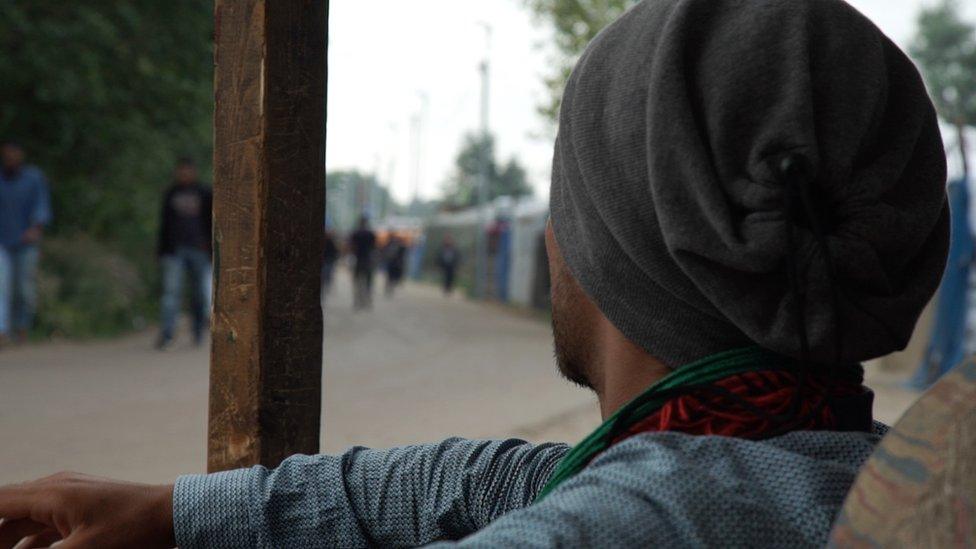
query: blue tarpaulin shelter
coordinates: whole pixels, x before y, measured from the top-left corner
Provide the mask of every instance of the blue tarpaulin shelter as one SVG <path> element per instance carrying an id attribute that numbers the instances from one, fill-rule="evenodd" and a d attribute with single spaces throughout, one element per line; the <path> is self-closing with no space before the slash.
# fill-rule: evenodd
<path id="1" fill-rule="evenodd" d="M 950 369 L 962 361 L 965 351 L 967 300 L 970 268 L 974 252 L 974 241 L 969 221 L 969 191 L 965 180 L 957 180 L 949 183 L 947 190 L 951 216 L 951 234 L 949 255 L 945 272 L 939 289 L 931 335 L 922 363 L 908 384 L 919 389 L 925 389 Z"/>

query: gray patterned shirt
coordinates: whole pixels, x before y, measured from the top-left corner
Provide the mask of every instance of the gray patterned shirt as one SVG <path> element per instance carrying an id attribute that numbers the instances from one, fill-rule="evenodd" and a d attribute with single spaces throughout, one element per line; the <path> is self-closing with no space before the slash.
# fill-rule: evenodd
<path id="1" fill-rule="evenodd" d="M 182 476 L 175 485 L 174 512 L 177 541 L 182 549 L 248 547 L 277 548 L 416 546 L 435 543 L 473 547 L 692 547 L 823 547 L 832 523 L 856 474 L 887 428 L 876 423 L 875 433 L 803 431 L 764 441 L 665 432 L 636 435 L 614 445 L 539 503 L 532 503 L 568 447 L 562 444 L 533 445 L 519 440 L 492 441 L 449 439 L 438 444 L 409 446 L 387 450 L 352 449 L 341 455 L 293 456 L 273 470 L 258 467 L 208 475 Z"/>

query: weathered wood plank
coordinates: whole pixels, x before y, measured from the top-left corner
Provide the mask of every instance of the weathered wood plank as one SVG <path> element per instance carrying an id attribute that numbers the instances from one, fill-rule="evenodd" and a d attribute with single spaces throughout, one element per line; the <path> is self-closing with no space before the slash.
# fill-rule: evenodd
<path id="1" fill-rule="evenodd" d="M 214 294 L 215 302 L 211 364 L 208 470 L 215 471 L 257 464 L 273 466 L 292 453 L 313 453 L 318 450 L 321 401 L 322 315 L 319 302 L 324 190 L 325 93 L 328 1 L 319 0 L 215 0 Z"/>
<path id="2" fill-rule="evenodd" d="M 862 469 L 845 503 L 831 536 L 830 546 L 846 548 L 877 547 L 976 547 L 976 362 L 968 360 L 943 377 L 912 406 L 885 437 Z"/>

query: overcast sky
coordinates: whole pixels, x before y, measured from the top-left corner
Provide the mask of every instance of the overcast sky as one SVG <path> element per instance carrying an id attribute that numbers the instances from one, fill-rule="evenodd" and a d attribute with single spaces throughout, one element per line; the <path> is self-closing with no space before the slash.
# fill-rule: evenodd
<path id="1" fill-rule="evenodd" d="M 428 99 L 423 119 L 419 194 L 426 199 L 437 195 L 453 169 L 453 160 L 463 135 L 479 128 L 480 81 L 478 65 L 488 50 L 491 67 L 490 124 L 503 160 L 514 155 L 528 168 L 531 182 L 542 198 L 548 195 L 548 176 L 552 145 L 547 124 L 536 112 L 536 106 L 547 97 L 540 81 L 549 68 L 548 29 L 533 19 L 522 0 L 331 0 L 329 103 L 327 162 L 329 169 L 354 168 L 369 172 L 378 171 L 384 181 L 392 181 L 392 191 L 400 201 L 413 197 L 411 120 L 422 111 L 423 95 Z M 913 36 L 915 17 L 920 7 L 935 0 L 849 0 L 903 48 Z M 965 0 L 961 3 L 968 19 L 976 21 L 976 2 Z M 484 25 L 493 29 L 489 48 Z"/>

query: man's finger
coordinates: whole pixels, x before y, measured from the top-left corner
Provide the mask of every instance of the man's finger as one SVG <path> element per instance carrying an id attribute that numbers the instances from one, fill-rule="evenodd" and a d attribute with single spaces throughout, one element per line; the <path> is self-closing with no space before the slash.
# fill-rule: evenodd
<path id="1" fill-rule="evenodd" d="M 74 531 L 73 533 L 57 543 L 52 549 L 86 549 L 98 547 L 102 544 L 90 538 L 90 536 L 86 538 L 84 535 Z"/>
<path id="2" fill-rule="evenodd" d="M 21 545 L 17 546 L 16 549 L 36 549 L 49 547 L 54 543 L 60 540 L 62 536 L 55 530 L 49 529 L 38 534 L 31 536 L 23 541 Z"/>
<path id="3" fill-rule="evenodd" d="M 0 525 L 0 549 L 10 549 L 17 545 L 23 539 L 42 532 L 48 529 L 48 526 L 33 521 L 29 519 L 5 520 Z"/>
<path id="4" fill-rule="evenodd" d="M 14 520 L 28 517 L 30 514 L 31 505 L 34 499 L 31 493 L 18 485 L 0 486 L 0 519 L 7 519 Z"/>

